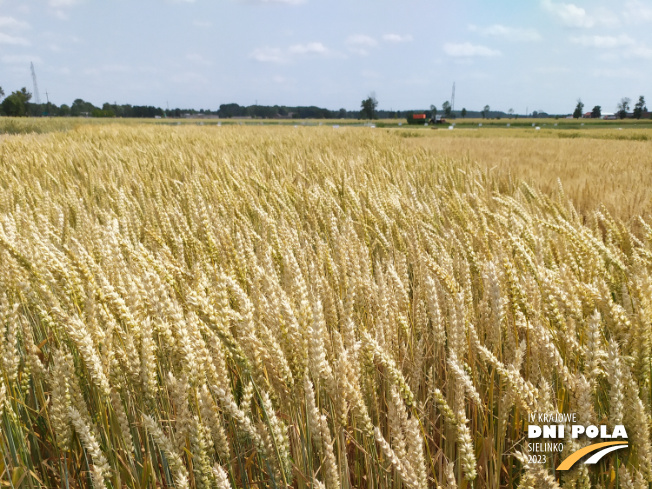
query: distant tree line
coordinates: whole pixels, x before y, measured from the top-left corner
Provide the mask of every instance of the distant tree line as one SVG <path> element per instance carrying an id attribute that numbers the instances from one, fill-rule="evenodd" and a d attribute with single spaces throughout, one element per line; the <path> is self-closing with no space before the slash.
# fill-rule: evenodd
<path id="1" fill-rule="evenodd" d="M 75 99 L 71 105 L 63 104 L 59 106 L 51 102 L 38 104 L 32 102 L 32 94 L 25 88 L 15 91 L 5 97 L 5 93 L 0 86 L 0 115 L 11 116 L 91 117 L 156 118 L 210 117 L 229 118 L 277 119 L 404 119 L 416 113 L 425 113 L 434 119 L 438 113 L 436 106 L 431 105 L 429 109 L 418 109 L 397 111 L 377 109 L 378 102 L 373 91 L 361 104 L 361 110 L 349 110 L 342 108 L 334 110 L 312 106 L 268 106 L 255 104 L 247 106 L 232 103 L 220 105 L 218 110 L 169 108 L 165 110 L 159 107 L 104 103 L 100 108 L 82 99 Z M 511 109 L 507 112 L 491 110 L 488 104 L 481 111 L 474 111 L 464 108 L 459 111 L 453 111 L 450 102 L 446 101 L 442 104 L 442 115 L 447 118 L 481 118 L 494 119 L 520 117 Z M 630 113 L 631 100 L 625 96 L 618 104 L 616 115 L 620 118 L 632 117 L 637 119 L 650 117 L 644 97 L 640 96 Z M 583 117 L 584 104 L 579 99 L 572 115 L 576 118 Z M 552 115 L 542 111 L 533 111 L 529 116 L 537 118 L 558 117 L 566 115 Z M 595 106 L 591 112 L 591 117 L 600 118 L 602 114 L 602 106 Z"/>
<path id="2" fill-rule="evenodd" d="M 19 117 L 24 116 L 36 117 L 40 116 L 61 117 L 97 117 L 110 118 L 114 117 L 135 118 L 181 118 L 185 117 L 210 116 L 224 118 L 243 118 L 272 119 L 279 118 L 302 119 L 312 118 L 319 119 L 352 118 L 357 119 L 363 117 L 359 111 L 352 111 L 342 108 L 338 110 L 331 110 L 314 106 L 270 106 L 258 105 L 242 106 L 236 103 L 222 104 L 218 110 L 177 108 L 171 109 L 164 109 L 152 106 L 142 106 L 126 104 L 105 103 L 100 107 L 82 99 L 75 99 L 71 105 L 65 104 L 58 106 L 52 102 L 37 104 L 32 102 L 32 95 L 26 88 L 13 92 L 6 97 L 4 92 L 0 86 L 0 115 Z M 405 116 L 405 112 L 379 110 L 374 112 L 374 117 L 387 118 L 397 118 Z"/>
<path id="3" fill-rule="evenodd" d="M 617 112 L 614 114 L 620 119 L 631 118 L 638 119 L 651 117 L 646 105 L 645 97 L 642 95 L 638 97 L 638 101 L 634 106 L 633 110 L 630 114 L 630 109 L 631 99 L 627 97 L 623 97 L 617 105 Z M 585 117 L 584 108 L 584 103 L 579 99 L 572 115 L 575 118 Z M 592 118 L 602 118 L 602 107 L 598 105 L 595 105 L 589 115 L 587 112 L 586 116 Z"/>
<path id="4" fill-rule="evenodd" d="M 377 110 L 377 101 L 369 99 L 362 111 L 344 109 L 332 110 L 315 106 L 267 106 L 258 104 L 246 106 L 233 103 L 219 105 L 219 110 L 199 109 L 163 109 L 159 107 L 109 103 L 105 103 L 100 107 L 82 99 L 75 99 L 71 105 L 65 104 L 58 106 L 52 102 L 37 104 L 32 102 L 32 94 L 23 88 L 10 94 L 3 101 L 4 93 L 0 87 L 0 115 L 13 116 L 87 117 L 110 118 L 114 117 L 133 118 L 151 118 L 158 117 L 165 118 L 202 117 L 272 119 L 376 119 L 405 118 L 410 111 Z"/>
<path id="5" fill-rule="evenodd" d="M 104 103 L 102 107 L 98 107 L 82 99 L 75 99 L 71 105 L 63 104 L 59 106 L 51 102 L 38 104 L 31 102 L 32 94 L 25 88 L 13 92 L 3 99 L 5 93 L 0 86 L 0 115 L 19 117 L 24 116 L 44 116 L 63 117 L 68 116 L 81 117 L 120 117 L 147 118 L 162 117 L 167 114 L 163 109 L 151 106 L 133 106 L 129 104 L 118 105 L 116 104 Z M 170 117 L 179 116 L 188 111 L 175 109 L 167 111 Z"/>

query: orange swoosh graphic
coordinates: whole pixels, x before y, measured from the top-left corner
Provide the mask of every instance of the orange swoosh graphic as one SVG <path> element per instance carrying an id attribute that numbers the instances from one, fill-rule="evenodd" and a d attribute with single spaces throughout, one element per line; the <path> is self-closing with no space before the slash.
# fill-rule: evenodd
<path id="1" fill-rule="evenodd" d="M 588 454 L 601 449 L 602 448 L 615 445 L 626 445 L 629 443 L 625 441 L 615 441 L 611 442 L 604 442 L 590 445 L 579 450 L 575 452 L 562 461 L 560 465 L 555 469 L 562 471 L 569 470 L 579 459 Z"/>

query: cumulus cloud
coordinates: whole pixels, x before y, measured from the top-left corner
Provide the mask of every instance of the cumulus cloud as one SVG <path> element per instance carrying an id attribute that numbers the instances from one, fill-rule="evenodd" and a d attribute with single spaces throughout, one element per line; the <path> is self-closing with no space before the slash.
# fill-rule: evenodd
<path id="1" fill-rule="evenodd" d="M 542 0 L 541 4 L 543 8 L 559 20 L 563 24 L 570 27 L 583 28 L 591 28 L 599 25 L 603 26 L 614 27 L 618 26 L 620 22 L 617 15 L 610 11 L 603 8 L 597 8 L 594 12 L 590 13 L 586 9 L 571 3 L 556 3 L 551 0 Z"/>
<path id="2" fill-rule="evenodd" d="M 30 27 L 28 23 L 23 21 L 18 20 L 12 17 L 0 16 L 0 28 L 14 29 L 15 30 L 21 29 L 25 29 Z"/>
<path id="3" fill-rule="evenodd" d="M 593 70 L 592 74 L 594 77 L 609 78 L 622 78 L 629 79 L 636 78 L 640 77 L 640 72 L 628 68 L 618 69 L 602 68 L 598 68 Z"/>
<path id="4" fill-rule="evenodd" d="M 652 21 L 652 7 L 648 4 L 643 3 L 639 0 L 626 1 L 623 16 L 627 23 L 643 23 Z"/>
<path id="5" fill-rule="evenodd" d="M 574 27 L 592 27 L 594 24 L 593 20 L 589 17 L 585 9 L 572 4 L 560 3 L 554 3 L 550 0 L 543 0 L 542 3 L 543 8 L 555 16 L 563 23 L 566 25 Z"/>
<path id="6" fill-rule="evenodd" d="M 0 44 L 16 46 L 29 46 L 31 43 L 25 38 L 14 34 L 18 31 L 29 28 L 29 26 L 26 22 L 20 21 L 12 17 L 4 16 L 0 16 L 0 27 L 4 32 L 0 32 Z M 12 32 L 12 34 L 8 34 L 7 31 Z"/>
<path id="7" fill-rule="evenodd" d="M 383 40 L 384 40 L 388 42 L 398 43 L 405 42 L 409 42 L 413 40 L 413 36 L 408 34 L 407 35 L 393 34 L 395 33 L 391 33 L 383 35 Z"/>
<path id="8" fill-rule="evenodd" d="M 479 57 L 492 57 L 501 56 L 501 52 L 482 45 L 475 45 L 468 42 L 463 43 L 445 43 L 443 47 L 444 53 L 452 57 L 466 58 Z"/>
<path id="9" fill-rule="evenodd" d="M 611 49 L 626 46 L 632 46 L 636 44 L 636 40 L 625 34 L 618 35 L 620 36 L 596 35 L 588 36 L 588 35 L 573 37 L 570 38 L 571 42 L 587 47 L 592 47 L 604 49 Z"/>
<path id="10" fill-rule="evenodd" d="M 306 44 L 298 44 L 290 46 L 288 50 L 290 54 L 300 54 L 298 55 L 310 54 L 325 55 L 329 54 L 329 50 L 320 42 L 310 42 Z"/>
<path id="11" fill-rule="evenodd" d="M 75 5 L 79 4 L 83 1 L 81 0 L 49 0 L 48 5 L 49 3 L 49 6 L 54 8 L 71 7 Z"/>
<path id="12" fill-rule="evenodd" d="M 257 48 L 250 54 L 251 58 L 257 61 L 267 63 L 276 63 L 280 64 L 289 62 L 289 57 L 285 54 L 283 50 L 279 48 L 265 47 Z"/>
<path id="13" fill-rule="evenodd" d="M 18 36 L 13 36 L 0 32 L 0 44 L 12 45 L 17 46 L 29 46 L 30 42 L 26 39 Z"/>
<path id="14" fill-rule="evenodd" d="M 350 35 L 346 40 L 346 43 L 348 46 L 349 51 L 359 55 L 365 56 L 369 54 L 369 50 L 377 46 L 378 42 L 373 38 L 367 35 L 361 34 Z"/>
<path id="15" fill-rule="evenodd" d="M 582 46 L 600 49 L 606 51 L 601 55 L 601 59 L 614 61 L 620 58 L 629 58 L 652 59 L 652 49 L 643 43 L 637 41 L 626 34 L 622 34 L 617 36 L 599 35 L 571 37 L 569 41 Z"/>
<path id="16" fill-rule="evenodd" d="M 488 36 L 498 37 L 513 41 L 526 42 L 540 41 L 542 38 L 537 29 L 512 27 L 496 24 L 486 27 L 480 27 L 473 25 L 469 25 L 469 30 Z"/>
<path id="17" fill-rule="evenodd" d="M 295 44 L 283 49 L 275 47 L 260 47 L 251 52 L 249 57 L 257 61 L 265 63 L 271 63 L 282 64 L 289 63 L 300 57 L 321 56 L 332 56 L 336 54 L 320 42 L 309 42 L 304 44 Z"/>
<path id="18" fill-rule="evenodd" d="M 42 61 L 40 57 L 33 55 L 4 55 L 0 57 L 1 62 L 7 64 L 26 65 L 31 62 L 39 63 Z"/>
<path id="19" fill-rule="evenodd" d="M 353 45 L 360 45 L 368 47 L 373 47 L 377 45 L 377 41 L 373 38 L 369 36 L 361 34 L 357 34 L 348 37 L 346 43 Z"/>
<path id="20" fill-rule="evenodd" d="M 625 50 L 623 57 L 630 58 L 652 59 L 652 48 L 649 47 L 643 44 L 638 44 L 629 49 Z"/>

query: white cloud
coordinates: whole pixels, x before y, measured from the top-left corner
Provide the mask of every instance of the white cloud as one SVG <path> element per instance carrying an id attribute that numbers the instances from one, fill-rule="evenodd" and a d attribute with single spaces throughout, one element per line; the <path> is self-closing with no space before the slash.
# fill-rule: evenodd
<path id="1" fill-rule="evenodd" d="M 407 35 L 403 35 L 391 33 L 383 35 L 383 39 L 388 42 L 398 43 L 405 42 L 409 42 L 413 40 L 413 36 L 408 34 Z"/>
<path id="2" fill-rule="evenodd" d="M 346 39 L 347 44 L 355 45 L 359 45 L 369 47 L 373 47 L 377 45 L 377 41 L 373 38 L 369 36 L 361 34 L 358 34 L 350 36 Z"/>
<path id="3" fill-rule="evenodd" d="M 378 43 L 375 39 L 369 36 L 362 34 L 355 34 L 357 35 L 352 35 L 347 38 L 346 43 L 349 47 L 349 50 L 354 53 L 363 56 L 369 55 L 369 49 L 376 47 Z"/>
<path id="4" fill-rule="evenodd" d="M 473 25 L 469 25 L 469 30 L 480 33 L 480 34 L 490 36 L 503 38 L 514 41 L 523 42 L 527 42 L 540 41 L 542 38 L 537 29 L 512 27 L 497 24 L 486 27 L 480 27 Z"/>
<path id="5" fill-rule="evenodd" d="M 186 59 L 194 63 L 205 66 L 209 66 L 212 65 L 212 62 L 201 55 L 196 53 L 191 53 L 186 55 Z"/>
<path id="6" fill-rule="evenodd" d="M 21 37 L 8 35 L 0 32 L 0 44 L 15 45 L 29 46 L 30 42 L 26 39 Z"/>
<path id="7" fill-rule="evenodd" d="M 336 54 L 320 42 L 310 42 L 303 44 L 294 44 L 285 49 L 273 47 L 263 47 L 255 49 L 250 55 L 250 58 L 260 62 L 282 64 L 288 63 L 299 57 L 320 56 L 334 56 Z"/>
<path id="8" fill-rule="evenodd" d="M 585 9 L 572 4 L 560 3 L 554 3 L 550 0 L 543 0 L 542 3 L 543 8 L 555 16 L 564 24 L 573 27 L 591 27 L 594 25 L 594 21 L 589 17 Z"/>
<path id="9" fill-rule="evenodd" d="M 452 57 L 468 58 L 475 57 L 490 57 L 501 56 L 501 52 L 482 45 L 475 45 L 468 42 L 463 43 L 445 43 L 443 47 L 445 54 Z"/>
<path id="10" fill-rule="evenodd" d="M 636 78 L 640 77 L 640 73 L 628 68 L 619 69 L 599 68 L 593 70 L 592 74 L 594 77 L 609 78 L 625 78 L 629 79 Z"/>
<path id="11" fill-rule="evenodd" d="M 275 63 L 280 64 L 289 62 L 289 57 L 280 48 L 264 47 L 256 48 L 250 55 L 251 58 L 257 61 L 267 63 Z"/>
<path id="12" fill-rule="evenodd" d="M 624 56 L 627 58 L 633 58 L 652 59 L 652 48 L 649 47 L 643 44 L 637 44 L 637 45 L 625 51 Z"/>
<path id="13" fill-rule="evenodd" d="M 60 20 L 66 21 L 69 20 L 69 15 L 65 12 L 62 10 L 55 10 L 53 13 L 54 16 Z"/>
<path id="14" fill-rule="evenodd" d="M 25 29 L 30 27 L 28 23 L 23 21 L 20 21 L 12 17 L 0 16 L 0 28 L 19 29 Z"/>
<path id="15" fill-rule="evenodd" d="M 587 47 L 591 47 L 606 50 L 599 58 L 605 61 L 615 61 L 622 58 L 631 58 L 652 59 L 652 49 L 643 43 L 638 42 L 626 34 L 622 34 L 618 36 L 603 36 L 599 35 L 589 36 L 570 37 L 571 42 Z"/>
<path id="16" fill-rule="evenodd" d="M 639 0 L 632 0 L 625 3 L 625 8 L 623 14 L 624 19 L 629 23 L 637 23 L 652 22 L 652 8 L 649 4 L 647 5 Z"/>
<path id="17" fill-rule="evenodd" d="M 301 55 L 306 54 L 313 54 L 324 55 L 329 54 L 329 50 L 320 42 L 310 42 L 306 44 L 298 44 L 290 46 L 288 50 L 290 54 L 297 54 Z"/>
<path id="18" fill-rule="evenodd" d="M 34 62 L 39 63 L 42 61 L 40 57 L 33 55 L 4 55 L 0 57 L 0 61 L 6 64 L 23 65 L 27 66 L 28 63 Z"/>
<path id="19" fill-rule="evenodd" d="M 550 0 L 542 0 L 541 4 L 543 8 L 557 18 L 563 24 L 570 27 L 585 28 L 591 28 L 599 25 L 609 27 L 615 27 L 621 24 L 617 15 L 607 9 L 601 8 L 597 8 L 592 14 L 583 8 L 571 3 L 555 3 Z"/>
<path id="20" fill-rule="evenodd" d="M 571 42 L 587 47 L 593 47 L 603 49 L 611 49 L 626 46 L 632 46 L 636 44 L 636 41 L 632 38 L 625 34 L 618 35 L 620 36 L 596 35 L 589 36 L 587 35 L 570 38 Z"/>
<path id="21" fill-rule="evenodd" d="M 48 3 L 50 7 L 56 8 L 67 7 L 71 7 L 80 3 L 81 3 L 82 0 L 49 0 L 49 2 Z"/>

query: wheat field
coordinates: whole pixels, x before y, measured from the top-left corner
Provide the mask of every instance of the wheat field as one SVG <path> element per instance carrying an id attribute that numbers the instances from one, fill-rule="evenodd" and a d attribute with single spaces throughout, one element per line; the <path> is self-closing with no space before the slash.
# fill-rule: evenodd
<path id="1" fill-rule="evenodd" d="M 507 184 L 519 185 L 521 181 L 525 181 L 548 193 L 554 191 L 560 181 L 566 193 L 581 214 L 589 214 L 605 205 L 611 215 L 634 226 L 638 215 L 644 216 L 646 220 L 652 219 L 652 129 L 639 129 L 623 124 L 625 129 L 583 129 L 579 128 L 564 130 L 545 128 L 539 131 L 520 128 L 488 128 L 472 130 L 467 129 L 430 131 L 426 130 L 407 132 L 409 145 L 424 148 L 440 156 L 457 160 L 468 159 L 491 172 Z"/>
<path id="2" fill-rule="evenodd" d="M 66 487 L 287 488 L 648 488 L 652 478 L 651 412 L 652 228 L 645 219 L 623 220 L 602 209 L 579 212 L 560 186 L 547 190 L 496 175 L 470 159 L 443 158 L 387 131 L 357 128 L 176 127 L 96 124 L 60 132 L 3 137 L 0 146 L 0 486 L 15 488 Z M 576 412 L 584 424 L 626 425 L 631 447 L 591 468 L 582 464 L 567 473 L 554 473 L 555 464 L 580 446 L 572 439 L 543 465 L 529 463 L 525 435 L 530 412 Z"/>

